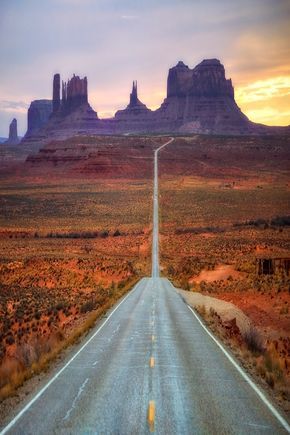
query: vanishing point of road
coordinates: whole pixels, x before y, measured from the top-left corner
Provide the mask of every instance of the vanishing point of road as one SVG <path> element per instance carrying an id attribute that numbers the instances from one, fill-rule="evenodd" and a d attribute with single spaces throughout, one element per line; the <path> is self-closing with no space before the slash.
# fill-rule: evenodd
<path id="1" fill-rule="evenodd" d="M 141 280 L 108 314 L 95 328 L 86 340 L 38 392 L 27 401 L 10 422 L 0 430 L 0 434 L 121 434 L 204 434 L 281 434 L 290 432 L 289 424 L 213 335 L 207 330 L 194 311 L 187 306 L 168 280 L 159 276 L 158 230 L 158 155 L 162 148 L 172 142 L 172 138 L 154 152 L 153 232 L 152 249 L 152 276 Z"/>

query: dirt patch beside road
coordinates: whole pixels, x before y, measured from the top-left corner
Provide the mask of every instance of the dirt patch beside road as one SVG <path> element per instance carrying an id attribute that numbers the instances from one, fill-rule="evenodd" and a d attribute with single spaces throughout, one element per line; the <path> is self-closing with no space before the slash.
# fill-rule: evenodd
<path id="1" fill-rule="evenodd" d="M 208 312 L 213 309 L 221 318 L 222 322 L 228 322 L 236 318 L 236 323 L 241 333 L 244 334 L 248 332 L 250 328 L 251 324 L 250 319 L 238 308 L 234 304 L 215 298 L 208 296 L 203 295 L 197 292 L 190 292 L 178 289 L 179 294 L 180 294 L 187 304 L 194 308 L 203 307 Z"/>

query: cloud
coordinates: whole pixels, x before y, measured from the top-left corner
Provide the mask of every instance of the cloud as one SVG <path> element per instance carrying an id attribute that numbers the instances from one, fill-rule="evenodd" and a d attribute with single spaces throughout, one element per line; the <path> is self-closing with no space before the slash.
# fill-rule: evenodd
<path id="1" fill-rule="evenodd" d="M 137 15 L 121 15 L 121 19 L 128 20 L 135 20 L 139 18 Z"/>
<path id="2" fill-rule="evenodd" d="M 16 113 L 26 113 L 29 105 L 25 102 L 21 101 L 14 101 L 0 100 L 0 110 L 2 111 Z"/>
<path id="3" fill-rule="evenodd" d="M 282 126 L 286 126 L 290 125 L 290 110 L 281 112 L 278 108 L 271 107 L 266 106 L 259 109 L 253 109 L 247 111 L 247 116 L 255 122 L 275 126 L 279 125 Z"/>
<path id="4" fill-rule="evenodd" d="M 252 121 L 269 125 L 290 125 L 290 76 L 279 76 L 263 80 L 259 80 L 236 89 L 235 94 L 236 100 L 238 104 L 244 112 Z"/>
<path id="5" fill-rule="evenodd" d="M 238 88 L 237 89 L 235 94 L 238 101 L 243 102 L 254 102 L 268 100 L 274 97 L 285 97 L 290 95 L 290 76 L 278 77 L 271 78 L 264 80 L 260 80 L 242 87 Z"/>

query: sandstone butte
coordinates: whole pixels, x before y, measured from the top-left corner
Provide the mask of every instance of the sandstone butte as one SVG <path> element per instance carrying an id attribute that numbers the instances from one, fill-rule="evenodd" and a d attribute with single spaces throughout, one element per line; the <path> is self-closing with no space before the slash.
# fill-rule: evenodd
<path id="1" fill-rule="evenodd" d="M 289 134 L 290 127 L 271 127 L 251 122 L 235 103 L 234 90 L 231 79 L 226 78 L 224 66 L 216 59 L 207 59 L 191 69 L 180 60 L 176 66 L 169 69 L 167 84 L 167 95 L 160 107 L 154 111 L 150 110 L 139 100 L 137 90 L 137 82 L 134 81 L 129 103 L 125 109 L 117 111 L 114 117 L 106 119 L 100 119 L 88 102 L 88 85 L 86 77 L 82 78 L 75 75 L 67 82 L 61 82 L 59 74 L 55 74 L 53 80 L 53 100 L 36 100 L 31 103 L 28 112 L 28 130 L 21 143 L 32 143 L 45 144 L 52 140 L 60 140 L 69 138 L 76 135 L 146 134 L 150 133 L 165 134 L 194 134 L 251 135 Z"/>

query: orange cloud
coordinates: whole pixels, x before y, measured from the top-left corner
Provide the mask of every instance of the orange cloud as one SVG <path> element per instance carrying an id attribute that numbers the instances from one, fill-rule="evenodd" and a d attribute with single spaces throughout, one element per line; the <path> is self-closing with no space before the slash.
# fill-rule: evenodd
<path id="1" fill-rule="evenodd" d="M 284 76 L 274 77 L 262 80 L 259 80 L 244 86 L 237 88 L 235 93 L 236 101 L 243 111 L 252 121 L 269 125 L 290 125 L 290 76 Z"/>

